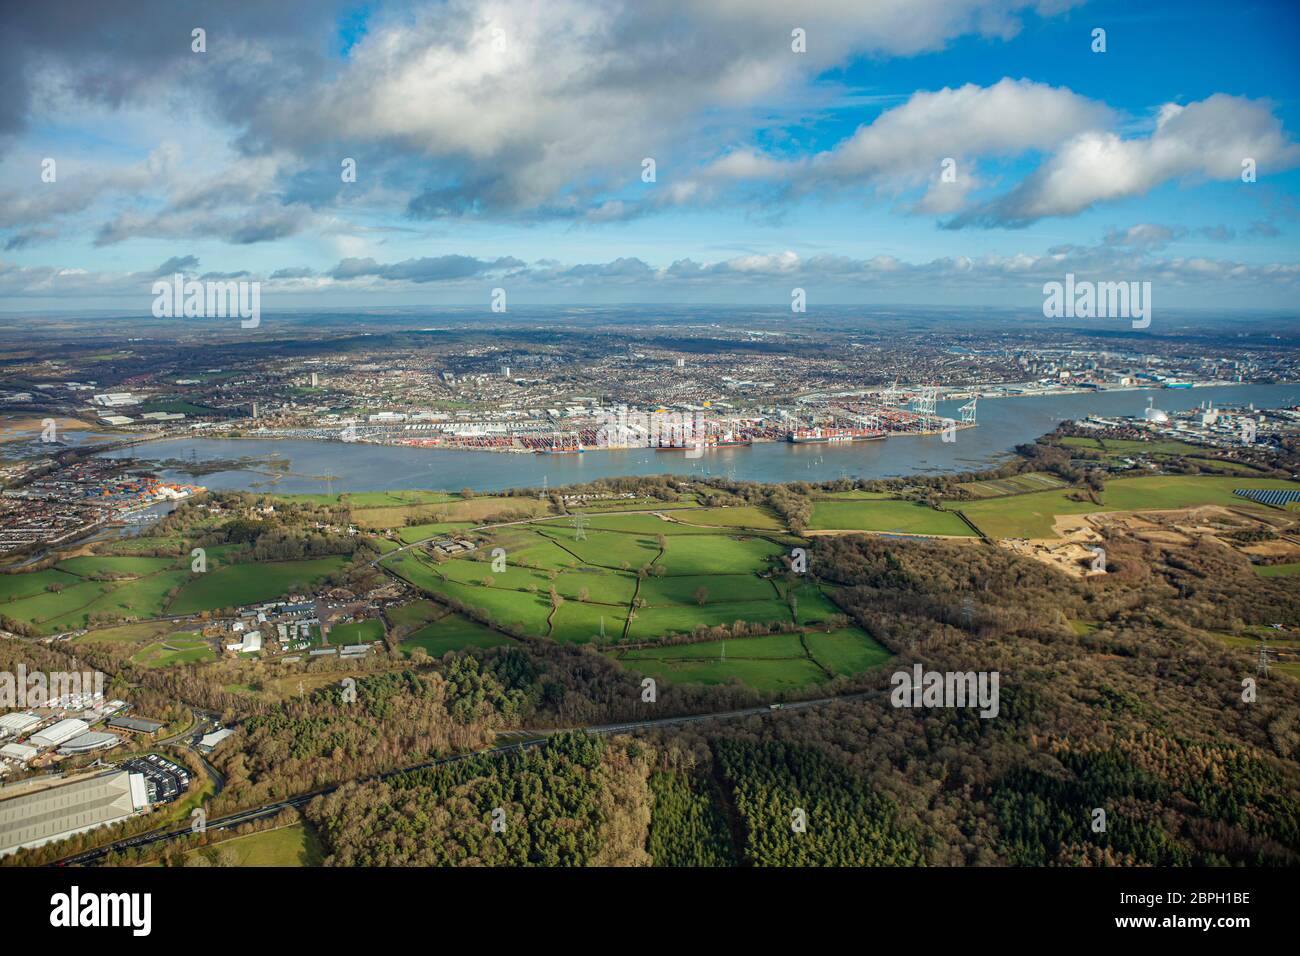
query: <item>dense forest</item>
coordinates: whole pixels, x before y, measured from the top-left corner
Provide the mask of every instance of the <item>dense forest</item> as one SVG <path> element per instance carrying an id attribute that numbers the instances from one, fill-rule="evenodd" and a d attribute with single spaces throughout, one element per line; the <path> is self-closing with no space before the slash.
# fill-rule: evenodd
<path id="1" fill-rule="evenodd" d="M 396 777 L 390 782 L 347 786 L 310 804 L 305 815 L 317 828 L 330 852 L 328 865 L 467 865 L 524 866 L 640 865 L 650 862 L 645 849 L 649 812 L 645 750 L 638 745 L 572 734 L 554 737 L 537 747 L 496 755 L 475 757 Z"/>
<path id="2" fill-rule="evenodd" d="M 1300 865 L 1300 686 L 1283 673 L 1257 674 L 1251 656 L 1213 636 L 1245 625 L 1300 621 L 1300 596 L 1286 579 L 1258 579 L 1231 550 L 1207 546 L 1190 553 L 1127 540 L 1108 543 L 1109 575 L 1084 582 L 990 545 L 835 535 L 814 540 L 809 560 L 845 612 L 897 655 L 893 664 L 820 694 L 866 690 L 867 696 L 799 710 L 667 727 L 638 735 L 646 748 L 633 763 L 640 812 L 650 819 L 641 844 L 647 860 L 660 865 Z M 573 647 L 549 657 L 529 646 L 512 652 L 534 663 L 523 707 L 535 706 L 530 722 L 564 707 L 583 723 L 626 710 L 636 684 L 598 655 Z M 917 664 L 938 671 L 997 671 L 1001 677 L 999 715 L 984 720 L 971 708 L 892 708 L 887 693 L 889 673 Z M 324 801 L 314 811 L 338 862 L 364 850 L 340 803 Z M 695 688 L 677 698 L 665 681 L 662 712 L 746 701 L 737 688 Z M 434 788 L 420 812 L 435 815 L 446 797 Z M 591 862 L 597 854 L 579 839 L 571 862 Z M 446 862 L 486 862 L 479 856 L 439 856 L 436 849 L 419 851 Z M 366 798 L 392 806 L 399 798 L 385 789 Z M 1256 682 L 1256 698 L 1244 700 L 1243 680 Z M 618 738 L 607 746 L 618 753 L 633 745 Z M 803 811 L 802 831 L 793 826 L 795 809 Z"/>

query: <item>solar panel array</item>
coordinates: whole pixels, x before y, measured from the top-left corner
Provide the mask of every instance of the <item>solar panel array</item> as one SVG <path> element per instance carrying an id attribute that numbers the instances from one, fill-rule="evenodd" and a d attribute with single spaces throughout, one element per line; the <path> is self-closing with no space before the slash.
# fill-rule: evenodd
<path id="1" fill-rule="evenodd" d="M 1300 491 L 1277 489 L 1235 489 L 1234 494 L 1263 504 L 1281 507 L 1294 502 L 1300 502 Z"/>

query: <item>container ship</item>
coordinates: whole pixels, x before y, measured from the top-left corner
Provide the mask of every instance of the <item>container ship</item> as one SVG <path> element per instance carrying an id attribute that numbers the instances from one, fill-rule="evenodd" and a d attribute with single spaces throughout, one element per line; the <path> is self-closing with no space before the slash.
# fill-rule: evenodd
<path id="1" fill-rule="evenodd" d="M 585 450 L 581 442 L 576 444 L 554 445 L 536 449 L 537 454 L 582 454 Z"/>
<path id="2" fill-rule="evenodd" d="M 688 442 L 684 444 L 655 445 L 656 450 L 661 452 L 680 451 L 685 451 L 700 447 L 707 449 L 733 447 L 746 447 L 752 445 L 752 439 L 727 435 L 720 437 L 713 437 L 697 442 Z"/>
<path id="3" fill-rule="evenodd" d="M 884 432 L 870 429 L 840 428 L 812 428 L 808 429 L 797 429 L 787 433 L 786 440 L 791 443 L 843 443 L 861 441 L 883 440 L 886 436 Z"/>

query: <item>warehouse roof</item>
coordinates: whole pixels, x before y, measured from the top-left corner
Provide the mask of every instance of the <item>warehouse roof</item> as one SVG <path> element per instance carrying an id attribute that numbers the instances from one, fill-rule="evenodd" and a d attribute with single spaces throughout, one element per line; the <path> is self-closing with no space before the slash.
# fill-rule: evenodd
<path id="1" fill-rule="evenodd" d="M 0 716 L 0 730 L 6 730 L 16 735 L 41 722 L 41 718 L 34 714 L 23 712 L 15 712 Z"/>
<path id="2" fill-rule="evenodd" d="M 59 745 L 87 731 L 90 727 L 86 722 L 75 718 L 68 718 L 59 721 L 36 734 L 31 735 L 29 742 L 33 745 L 40 747 L 47 747 Z"/>
<path id="3" fill-rule="evenodd" d="M 153 733 L 160 729 L 164 726 L 163 722 L 133 717 L 114 717 L 107 722 L 108 726 L 145 733 Z"/>
<path id="4" fill-rule="evenodd" d="M 0 857 L 21 848 L 38 846 L 123 819 L 148 806 L 143 786 L 130 780 L 135 775 L 124 771 L 114 772 L 0 801 Z"/>
<path id="5" fill-rule="evenodd" d="M 59 747 L 59 754 L 65 754 L 85 753 L 100 749 L 107 749 L 120 743 L 122 739 L 113 734 L 104 732 L 87 732 L 71 739 Z"/>

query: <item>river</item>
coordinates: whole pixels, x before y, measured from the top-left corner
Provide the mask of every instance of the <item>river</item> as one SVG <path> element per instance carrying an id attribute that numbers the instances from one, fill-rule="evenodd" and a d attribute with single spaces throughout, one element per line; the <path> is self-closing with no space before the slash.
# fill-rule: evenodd
<path id="1" fill-rule="evenodd" d="M 554 487 L 607 477 L 656 474 L 719 475 L 762 482 L 821 481 L 839 478 L 878 478 L 976 470 L 994 464 L 1020 445 L 1052 430 L 1060 421 L 1090 415 L 1139 415 L 1152 398 L 1156 407 L 1171 412 L 1195 407 L 1207 401 L 1219 404 L 1252 403 L 1258 408 L 1300 405 L 1300 384 L 1231 386 L 1182 390 L 1158 389 L 978 400 L 978 427 L 957 431 L 955 443 L 944 443 L 939 436 L 890 438 L 884 441 L 833 445 L 796 445 L 784 442 L 760 443 L 747 447 L 707 451 L 698 459 L 650 450 L 596 450 L 570 455 L 513 454 L 290 439 L 175 439 L 146 443 L 108 453 L 108 457 L 162 460 L 232 461 L 241 459 L 276 460 L 277 468 L 258 466 L 214 472 L 193 478 L 182 472 L 163 471 L 165 479 L 201 484 L 213 490 L 243 490 L 285 493 L 329 493 L 413 489 L 497 491 L 520 487 Z M 960 402 L 940 403 L 940 413 L 957 419 Z"/>

